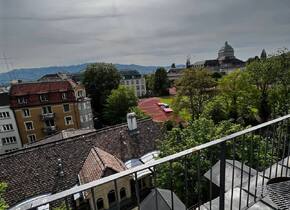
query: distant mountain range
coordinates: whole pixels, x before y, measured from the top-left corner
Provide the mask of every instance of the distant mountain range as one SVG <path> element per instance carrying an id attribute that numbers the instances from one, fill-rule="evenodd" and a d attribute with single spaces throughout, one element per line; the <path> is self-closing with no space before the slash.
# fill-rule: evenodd
<path id="1" fill-rule="evenodd" d="M 89 63 L 84 63 L 86 64 L 71 65 L 67 66 L 51 66 L 49 67 L 31 68 L 15 69 L 8 72 L 0 73 L 0 85 L 8 84 L 11 80 L 15 80 L 15 79 L 19 80 L 28 81 L 36 80 L 43 76 L 43 75 L 56 73 L 60 72 L 65 73 L 77 73 L 85 69 L 88 64 Z M 115 64 L 116 68 L 121 71 L 124 70 L 136 70 L 140 72 L 142 74 L 146 74 L 154 72 L 158 67 L 159 66 L 145 66 L 133 64 L 128 65 L 126 64 Z M 185 65 L 177 65 L 177 67 L 182 67 Z M 165 66 L 166 69 L 169 66 Z"/>

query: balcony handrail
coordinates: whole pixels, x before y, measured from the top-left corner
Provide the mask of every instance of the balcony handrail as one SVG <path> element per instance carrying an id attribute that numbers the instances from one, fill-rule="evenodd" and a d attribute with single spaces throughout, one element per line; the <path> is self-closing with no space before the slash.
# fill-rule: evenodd
<path id="1" fill-rule="evenodd" d="M 49 196 L 43 199 L 38 200 L 33 202 L 31 208 L 35 208 L 58 200 L 84 191 L 89 190 L 93 188 L 113 181 L 136 173 L 156 166 L 185 156 L 199 151 L 222 143 L 235 138 L 251 132 L 279 122 L 284 120 L 290 118 L 290 114 L 283 116 L 273 120 L 248 128 L 226 136 L 194 147 L 162 158 L 144 164 L 112 175 L 78 186 L 71 188 L 55 194 Z"/>

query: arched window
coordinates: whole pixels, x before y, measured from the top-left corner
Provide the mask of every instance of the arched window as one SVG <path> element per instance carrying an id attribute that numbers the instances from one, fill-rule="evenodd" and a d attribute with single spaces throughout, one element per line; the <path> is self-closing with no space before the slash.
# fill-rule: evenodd
<path id="1" fill-rule="evenodd" d="M 116 191 L 112 190 L 108 193 L 108 198 L 109 204 L 111 204 L 116 201 L 116 197 L 115 192 Z"/>
<path id="2" fill-rule="evenodd" d="M 121 200 L 125 198 L 126 198 L 126 189 L 124 187 L 120 189 L 120 198 Z"/>
<path id="3" fill-rule="evenodd" d="M 102 198 L 98 198 L 100 199 L 97 199 L 97 209 L 100 210 L 104 209 L 104 203 Z"/>

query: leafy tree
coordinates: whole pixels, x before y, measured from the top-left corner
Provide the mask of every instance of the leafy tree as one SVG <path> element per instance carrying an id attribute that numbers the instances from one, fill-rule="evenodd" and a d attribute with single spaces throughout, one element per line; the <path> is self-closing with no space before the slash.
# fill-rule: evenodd
<path id="1" fill-rule="evenodd" d="M 145 74 L 146 86 L 147 95 L 152 96 L 154 93 L 154 83 L 155 79 L 153 78 L 155 78 L 155 74 L 147 74 L 146 76 Z"/>
<path id="2" fill-rule="evenodd" d="M 277 60 L 276 61 L 276 67 L 278 70 L 278 78 L 275 86 L 272 86 L 270 90 L 269 99 L 272 110 L 274 116 L 279 116 L 288 114 L 290 109 L 290 88 L 289 83 L 290 85 L 290 52 L 286 49 L 285 49 L 278 51 L 278 52 L 273 59 Z"/>
<path id="3" fill-rule="evenodd" d="M 258 96 L 259 102 L 258 107 L 260 120 L 261 122 L 265 122 L 269 120 L 271 115 L 271 109 L 269 101 L 269 92 L 271 88 L 277 81 L 279 68 L 277 68 L 277 63 L 276 61 L 273 57 L 271 58 L 260 60 L 256 60 L 247 65 L 246 69 L 250 75 L 251 81 L 251 83 L 255 85 L 258 91 Z"/>
<path id="4" fill-rule="evenodd" d="M 220 93 L 221 98 L 223 99 L 228 111 L 228 117 L 234 119 L 236 122 L 238 118 L 248 119 L 252 119 L 254 117 L 255 113 L 257 100 L 256 99 L 258 94 L 255 87 L 250 82 L 250 77 L 249 73 L 239 70 L 237 70 L 225 76 L 219 81 L 218 86 Z"/>
<path id="5" fill-rule="evenodd" d="M 207 201 L 208 199 L 209 189 L 208 184 L 203 176 L 203 174 L 209 170 L 211 166 L 219 160 L 220 148 L 218 145 L 197 152 L 182 159 L 178 159 L 172 162 L 172 171 L 168 162 L 157 168 L 157 179 L 159 186 L 166 188 L 170 188 L 170 173 L 173 180 L 174 191 L 184 202 L 188 199 L 185 198 L 185 188 L 186 184 L 191 187 L 188 187 L 190 197 L 189 202 L 190 205 L 197 203 L 197 199 L 200 195 L 202 201 Z M 244 129 L 244 127 L 238 124 L 233 123 L 229 121 L 223 121 L 217 124 L 216 124 L 211 120 L 203 118 L 200 118 L 191 122 L 188 127 L 182 129 L 178 128 L 174 128 L 165 135 L 158 147 L 160 150 L 160 156 L 163 157 L 173 154 L 222 137 Z M 271 155 L 269 144 L 268 148 L 265 140 L 261 136 L 248 134 L 241 138 L 236 138 L 235 145 L 235 160 L 242 161 L 249 166 L 259 170 L 267 165 L 268 168 Z M 233 159 L 233 147 L 232 142 L 228 142 L 226 148 L 226 159 Z M 185 179 L 185 162 L 187 166 L 187 179 Z M 198 176 L 200 176 L 200 186 L 198 186 Z M 266 152 L 266 147 L 269 149 Z"/>
<path id="6" fill-rule="evenodd" d="M 168 90 L 169 86 L 169 79 L 168 81 L 167 71 L 162 67 L 161 67 L 157 69 L 154 76 L 154 81 L 153 88 L 155 95 L 162 96 L 167 95 L 169 94 Z"/>
<path id="7" fill-rule="evenodd" d="M 121 78 L 119 73 L 113 64 L 100 63 L 96 63 L 94 64 L 89 64 L 86 68 L 83 77 L 83 83 L 85 86 L 88 94 L 92 99 L 92 106 L 94 111 L 100 116 L 103 110 L 105 102 L 106 99 L 113 89 L 116 89 L 118 86 Z"/>
<path id="8" fill-rule="evenodd" d="M 171 68 L 176 68 L 176 67 L 175 63 L 172 63 Z"/>
<path id="9" fill-rule="evenodd" d="M 229 114 L 228 105 L 225 100 L 226 100 L 223 96 L 217 95 L 205 105 L 203 112 L 201 116 L 208 119 L 212 119 L 215 123 L 218 123 L 224 120 L 230 119 L 229 118 Z"/>
<path id="10" fill-rule="evenodd" d="M 137 119 L 142 119 L 150 117 L 149 116 L 141 110 L 138 106 L 133 106 L 135 107 L 130 107 L 129 111 L 132 112 L 134 112 L 136 115 Z"/>
<path id="11" fill-rule="evenodd" d="M 8 206 L 3 197 L 4 192 L 5 192 L 6 187 L 7 189 L 7 184 L 5 183 L 1 183 L 0 181 L 0 210 L 3 210 L 8 208 Z"/>
<path id="12" fill-rule="evenodd" d="M 179 110 L 186 107 L 190 112 L 193 119 L 197 118 L 202 113 L 205 102 L 209 100 L 212 96 L 213 91 L 214 93 L 216 83 L 208 71 L 203 69 L 197 70 L 188 69 L 183 72 L 182 76 L 177 82 L 177 87 L 178 91 L 175 103 L 175 107 Z M 186 96 L 186 98 L 183 97 Z"/>
<path id="13" fill-rule="evenodd" d="M 104 110 L 104 118 L 107 123 L 112 124 L 116 124 L 127 121 L 126 120 L 126 115 L 129 111 L 131 107 L 133 107 L 137 106 L 137 100 L 138 100 L 133 90 L 124 86 L 119 86 L 118 89 L 112 90 L 111 94 L 108 96 Z"/>

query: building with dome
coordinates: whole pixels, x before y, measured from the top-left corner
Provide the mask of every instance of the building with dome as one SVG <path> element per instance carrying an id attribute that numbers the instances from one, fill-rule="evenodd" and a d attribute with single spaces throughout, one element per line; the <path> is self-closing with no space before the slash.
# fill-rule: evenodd
<path id="1" fill-rule="evenodd" d="M 227 40 L 224 45 L 225 46 L 222 46 L 218 52 L 218 57 L 217 59 L 205 60 L 196 62 L 191 66 L 194 68 L 205 68 L 213 72 L 221 72 L 228 73 L 238 68 L 244 68 L 245 66 L 245 62 L 241 60 L 236 58 L 234 54 L 234 50 L 232 46 L 228 44 Z"/>

